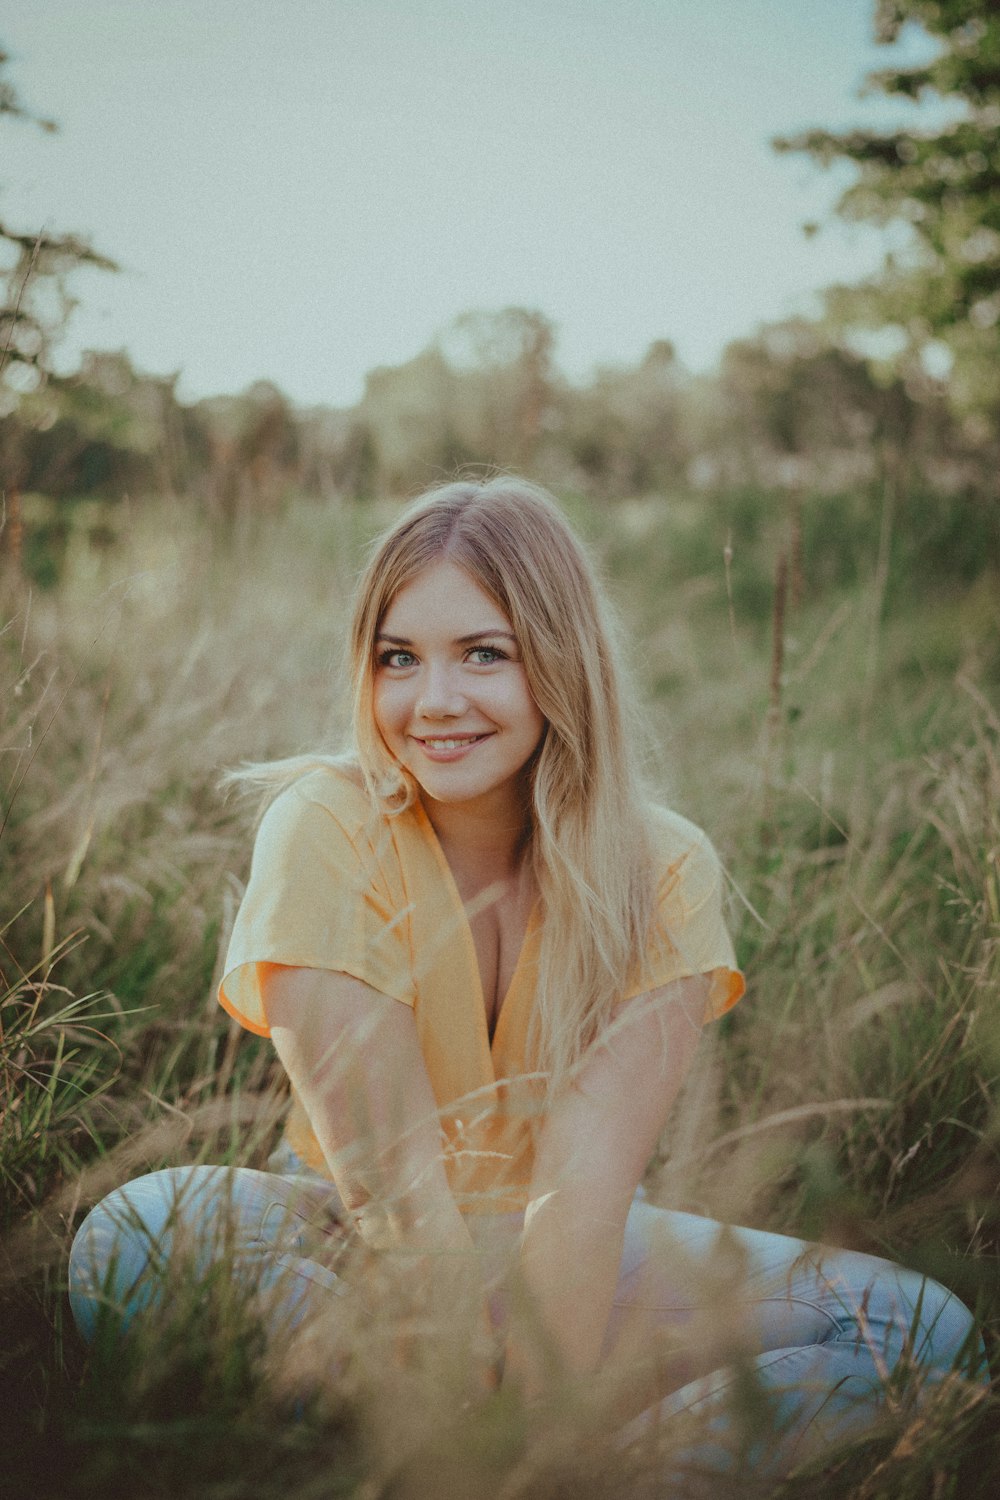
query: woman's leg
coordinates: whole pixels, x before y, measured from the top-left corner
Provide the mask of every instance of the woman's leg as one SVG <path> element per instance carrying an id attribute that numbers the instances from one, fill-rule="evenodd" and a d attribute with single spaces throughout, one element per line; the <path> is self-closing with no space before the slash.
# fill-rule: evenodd
<path id="1" fill-rule="evenodd" d="M 891 1376 L 911 1367 L 928 1386 L 959 1364 L 984 1358 L 969 1312 L 957 1298 L 936 1283 L 882 1259 L 753 1230 L 725 1228 L 709 1220 L 655 1208 L 638 1200 L 630 1213 L 620 1278 L 606 1349 L 608 1359 L 653 1343 L 660 1347 L 653 1374 L 667 1394 L 648 1407 L 626 1432 L 631 1440 L 673 1417 L 697 1418 L 699 1437 L 688 1459 L 717 1472 L 733 1467 L 735 1450 L 758 1476 L 783 1472 L 825 1444 L 873 1430 L 883 1409 Z"/>
<path id="2" fill-rule="evenodd" d="M 75 1237 L 69 1263 L 69 1294 L 74 1318 L 85 1339 L 92 1340 L 102 1316 L 114 1316 L 122 1328 L 167 1294 L 170 1275 L 177 1271 L 188 1285 L 224 1265 L 253 1296 L 270 1332 L 296 1326 L 308 1309 L 340 1289 L 337 1278 L 309 1255 L 334 1225 L 338 1203 L 331 1184 L 247 1169 L 198 1165 L 157 1171 L 116 1189 L 90 1212 Z"/>

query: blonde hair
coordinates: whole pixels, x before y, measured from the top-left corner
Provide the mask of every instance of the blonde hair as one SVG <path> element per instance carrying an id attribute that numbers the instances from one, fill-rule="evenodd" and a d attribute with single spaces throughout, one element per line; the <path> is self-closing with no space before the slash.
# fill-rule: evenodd
<path id="1" fill-rule="evenodd" d="M 396 593 L 431 563 L 445 558 L 463 568 L 508 617 L 517 638 L 530 690 L 547 726 L 530 771 L 531 804 L 530 853 L 543 911 L 532 1046 L 539 1065 L 550 1074 L 553 1086 L 567 1075 L 641 970 L 653 918 L 654 890 L 636 748 L 636 719 L 625 687 L 608 608 L 583 547 L 548 493 L 517 477 L 505 476 L 482 482 L 458 481 L 430 490 L 409 507 L 375 543 L 358 588 L 350 638 L 354 741 L 361 772 L 375 807 L 389 816 L 411 805 L 417 787 L 384 745 L 375 723 L 373 701 L 377 631 Z"/>

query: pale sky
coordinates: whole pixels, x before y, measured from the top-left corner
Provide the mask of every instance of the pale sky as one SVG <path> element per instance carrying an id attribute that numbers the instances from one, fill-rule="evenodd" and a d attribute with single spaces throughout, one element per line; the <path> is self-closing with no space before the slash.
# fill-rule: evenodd
<path id="1" fill-rule="evenodd" d="M 576 380 L 599 364 L 635 362 L 654 338 L 670 338 L 691 369 L 711 368 L 725 343 L 765 321 L 812 308 L 815 289 L 876 268 L 887 242 L 872 230 L 833 224 L 807 240 L 802 223 L 824 219 L 846 175 L 822 173 L 804 158 L 775 156 L 768 139 L 807 126 L 906 122 L 919 117 L 906 103 L 855 98 L 864 74 L 894 57 L 870 41 L 874 0 L 34 0 L 0 15 L 0 43 L 13 55 L 9 75 L 26 103 L 59 121 L 59 135 L 0 120 L 0 216 L 20 228 L 82 231 L 124 267 L 120 275 L 81 274 L 64 366 L 84 347 L 127 348 L 138 367 L 159 374 L 180 370 L 183 397 L 235 391 L 268 377 L 299 403 L 353 404 L 371 367 L 410 359 L 460 311 L 517 304 L 539 309 L 557 324 L 557 363 Z M 898 55 L 915 56 L 916 34 Z"/>

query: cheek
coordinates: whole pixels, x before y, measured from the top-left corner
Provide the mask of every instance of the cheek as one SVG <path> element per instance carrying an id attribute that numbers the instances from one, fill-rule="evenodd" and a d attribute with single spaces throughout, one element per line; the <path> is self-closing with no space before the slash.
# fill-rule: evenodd
<path id="1" fill-rule="evenodd" d="M 522 683 L 510 706 L 511 717 L 519 721 L 525 736 L 535 743 L 539 741 L 543 733 L 546 721 L 525 683 Z"/>
<path id="2" fill-rule="evenodd" d="M 399 719 L 398 693 L 393 690 L 396 685 L 383 678 L 376 678 L 373 686 L 372 701 L 373 715 L 376 726 L 382 735 L 391 734 Z"/>

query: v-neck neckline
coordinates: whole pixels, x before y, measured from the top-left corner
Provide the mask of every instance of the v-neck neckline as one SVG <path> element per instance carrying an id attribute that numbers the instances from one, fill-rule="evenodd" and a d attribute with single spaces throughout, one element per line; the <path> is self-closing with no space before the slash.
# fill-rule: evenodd
<path id="1" fill-rule="evenodd" d="M 539 902 L 537 896 L 531 907 L 523 937 L 508 985 L 498 1005 L 492 1039 L 490 1035 L 482 977 L 470 920 L 455 877 L 436 831 L 422 802 L 417 797 L 413 805 L 419 827 L 426 843 L 430 846 L 450 896 L 451 903 L 460 917 L 460 925 L 467 966 L 473 978 L 477 1032 L 485 1049 L 495 1081 L 496 1077 L 494 1061 L 508 1017 L 511 1001 L 515 998 L 526 953 L 536 929 L 539 913 Z"/>

